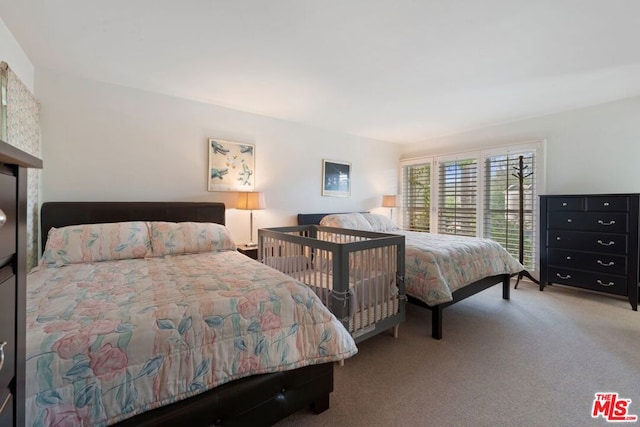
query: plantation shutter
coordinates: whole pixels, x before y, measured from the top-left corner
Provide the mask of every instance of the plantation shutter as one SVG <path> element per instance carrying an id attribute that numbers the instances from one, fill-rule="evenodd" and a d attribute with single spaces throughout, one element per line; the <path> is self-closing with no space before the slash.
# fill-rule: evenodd
<path id="1" fill-rule="evenodd" d="M 402 171 L 403 175 L 402 184 L 403 228 L 409 230 L 430 232 L 430 201 L 431 179 L 431 163 L 423 163 L 403 166 Z"/>
<path id="2" fill-rule="evenodd" d="M 438 208 L 438 233 L 471 236 L 477 236 L 477 183 L 478 175 L 476 158 L 463 160 L 443 161 L 439 163 Z"/>
<path id="3" fill-rule="evenodd" d="M 537 195 L 536 182 L 536 175 L 530 173 L 535 171 L 535 156 L 533 151 L 522 153 L 490 156 L 485 159 L 485 187 L 484 220 L 484 236 L 498 242 L 518 260 L 519 254 L 519 229 L 520 225 L 519 202 L 519 180 L 514 174 L 518 172 L 520 155 L 523 155 L 524 173 L 524 190 L 523 194 L 524 210 L 524 225 L 523 264 L 529 270 L 535 269 Z"/>

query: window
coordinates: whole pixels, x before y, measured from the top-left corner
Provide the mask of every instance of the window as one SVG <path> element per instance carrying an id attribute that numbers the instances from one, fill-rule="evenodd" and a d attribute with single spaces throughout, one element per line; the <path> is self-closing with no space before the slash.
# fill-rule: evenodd
<path id="1" fill-rule="evenodd" d="M 430 213 L 431 181 L 431 162 L 407 165 L 402 167 L 402 172 L 403 176 L 402 181 L 403 185 L 402 192 L 403 220 L 404 228 L 413 231 L 430 231 Z"/>
<path id="2" fill-rule="evenodd" d="M 523 232 L 523 264 L 529 269 L 533 268 L 535 257 L 535 208 L 535 196 L 534 151 L 530 151 L 517 154 L 491 155 L 485 158 L 485 169 L 484 236 L 497 241 L 515 257 L 519 258 L 520 242 L 520 181 L 518 175 L 522 174 L 523 179 L 522 200 L 523 213 L 522 218 Z M 522 172 L 520 168 L 520 161 L 522 161 Z"/>
<path id="3" fill-rule="evenodd" d="M 439 163 L 438 208 L 438 233 L 471 236 L 476 236 L 477 214 L 477 161 L 473 159 L 446 161 Z"/>
<path id="4" fill-rule="evenodd" d="M 401 161 L 402 178 L 402 227 L 409 230 L 492 238 L 499 243 L 516 258 L 519 258 L 520 244 L 520 220 L 523 225 L 523 263 L 528 271 L 534 271 L 537 258 L 537 209 L 538 195 L 544 183 L 542 163 L 543 141 L 500 147 L 478 151 Z M 514 175 L 519 167 L 521 155 L 524 169 L 523 190 L 523 214 L 520 218 L 520 190 L 518 177 Z"/>

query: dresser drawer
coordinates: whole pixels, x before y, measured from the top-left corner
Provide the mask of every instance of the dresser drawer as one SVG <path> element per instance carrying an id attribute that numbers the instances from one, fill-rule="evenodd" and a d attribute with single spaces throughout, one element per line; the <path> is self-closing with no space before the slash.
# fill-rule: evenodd
<path id="1" fill-rule="evenodd" d="M 612 274 L 626 275 L 627 271 L 627 256 L 604 254 L 557 249 L 549 248 L 547 254 L 548 256 L 547 261 L 550 266 L 554 266 Z"/>
<path id="2" fill-rule="evenodd" d="M 548 278 L 549 282 L 568 285 L 593 290 L 619 295 L 627 295 L 627 278 L 624 276 L 613 275 L 562 268 L 552 267 L 548 267 Z"/>
<path id="3" fill-rule="evenodd" d="M 584 210 L 585 201 L 584 197 L 574 197 L 570 196 L 564 197 L 558 196 L 560 197 L 548 198 L 548 210 L 553 211 L 580 211 Z"/>
<path id="4" fill-rule="evenodd" d="M 573 231 L 566 231 L 548 230 L 547 245 L 551 248 L 567 249 L 612 254 L 627 254 L 627 235 L 602 233 Z"/>
<path id="5" fill-rule="evenodd" d="M 624 213 L 588 212 L 553 212 L 549 214 L 548 225 L 550 229 L 597 231 L 611 233 L 624 233 L 628 232 L 628 214 Z"/>
<path id="6" fill-rule="evenodd" d="M 15 374 L 15 329 L 16 323 L 15 308 L 16 300 L 15 288 L 16 280 L 14 275 L 0 283 L 0 343 L 4 342 L 8 343 L 3 347 L 4 357 L 4 363 L 0 372 L 0 391 L 8 388 L 10 382 Z"/>
<path id="7" fill-rule="evenodd" d="M 0 229 L 0 262 L 6 259 L 16 252 L 16 229 L 17 225 L 16 220 L 16 177 L 0 173 L 0 208 L 4 213 L 6 217 L 6 221 Z"/>
<path id="8" fill-rule="evenodd" d="M 629 197 L 623 196 L 590 196 L 586 198 L 586 211 L 619 212 L 628 212 L 630 205 Z"/>

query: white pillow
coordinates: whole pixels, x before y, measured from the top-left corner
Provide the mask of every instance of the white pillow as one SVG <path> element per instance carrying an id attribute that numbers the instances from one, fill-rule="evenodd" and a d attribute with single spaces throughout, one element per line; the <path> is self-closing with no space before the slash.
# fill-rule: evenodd
<path id="1" fill-rule="evenodd" d="M 366 220 L 362 214 L 358 213 L 349 213 L 345 214 L 333 214 L 323 217 L 319 224 L 323 226 L 341 228 L 365 231 L 373 231 L 370 222 Z"/>
<path id="2" fill-rule="evenodd" d="M 369 222 L 371 227 L 372 231 L 379 232 L 393 232 L 401 229 L 395 224 L 386 216 L 378 214 L 366 213 L 361 215 Z"/>

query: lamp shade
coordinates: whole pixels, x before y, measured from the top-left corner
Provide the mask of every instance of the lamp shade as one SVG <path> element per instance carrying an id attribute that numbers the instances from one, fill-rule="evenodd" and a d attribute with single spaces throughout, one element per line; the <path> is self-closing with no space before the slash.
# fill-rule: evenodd
<path id="1" fill-rule="evenodd" d="M 398 207 L 398 198 L 400 198 L 396 195 L 383 195 L 382 203 L 382 207 L 390 207 L 388 208 Z"/>
<path id="2" fill-rule="evenodd" d="M 239 192 L 237 202 L 236 208 L 243 210 L 257 210 L 266 208 L 264 193 L 260 192 Z"/>

